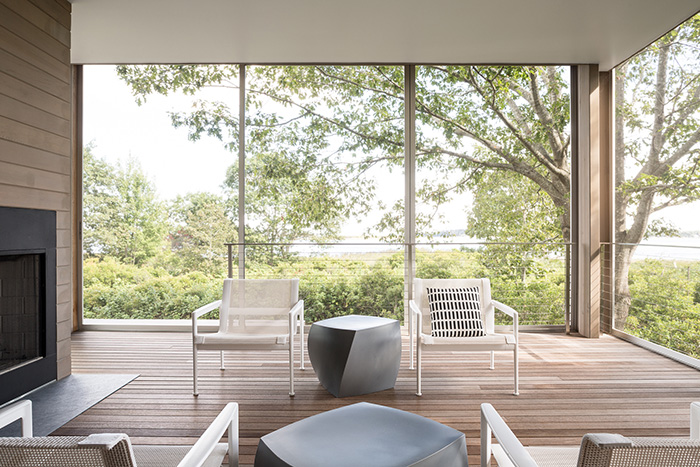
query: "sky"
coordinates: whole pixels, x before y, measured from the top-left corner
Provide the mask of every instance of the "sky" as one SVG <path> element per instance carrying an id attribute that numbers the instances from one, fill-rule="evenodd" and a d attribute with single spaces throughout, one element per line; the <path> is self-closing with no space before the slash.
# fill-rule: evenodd
<path id="1" fill-rule="evenodd" d="M 84 66 L 84 99 L 83 142 L 94 144 L 94 154 L 114 164 L 132 157 L 138 160 L 150 179 L 154 182 L 161 199 L 171 199 L 180 194 L 203 191 L 220 193 L 226 169 L 237 161 L 237 155 L 225 149 L 221 141 L 205 136 L 197 142 L 188 141 L 186 128 L 172 128 L 168 111 L 185 111 L 191 107 L 194 97 L 177 94 L 166 96 L 155 95 L 149 96 L 147 102 L 139 108 L 125 83 L 119 80 L 113 66 Z M 668 208 L 653 218 L 663 217 L 680 229 L 686 231 L 700 231 L 700 202 L 690 205 Z M 445 230 L 464 229 L 466 225 L 464 209 L 470 202 L 469 196 L 465 195 L 444 208 L 445 220 L 438 228 Z M 396 199 L 403 197 L 403 176 L 395 170 L 394 174 L 382 176 L 378 183 L 379 194 L 389 206 Z M 237 90 L 219 90 L 205 90 L 200 97 L 229 101 L 232 108 L 237 108 L 238 96 Z M 344 228 L 345 235 L 359 236 L 367 226 L 378 220 L 378 213 L 369 213 L 363 221 L 350 223 Z"/>
<path id="2" fill-rule="evenodd" d="M 191 105 L 192 97 L 176 94 L 168 96 L 152 95 L 140 108 L 136 103 L 127 86 L 119 80 L 113 66 L 84 66 L 84 101 L 83 140 L 85 144 L 92 142 L 95 146 L 94 154 L 113 164 L 119 161 L 125 161 L 130 157 L 137 159 L 144 170 L 154 182 L 161 199 L 170 199 L 179 194 L 202 191 L 219 192 L 227 167 L 237 162 L 238 155 L 226 150 L 221 142 L 213 138 L 203 137 L 200 141 L 192 142 L 187 139 L 187 130 L 183 128 L 173 129 L 167 111 L 186 111 Z M 235 99 L 233 106 L 237 106 L 237 94 L 219 96 Z"/>

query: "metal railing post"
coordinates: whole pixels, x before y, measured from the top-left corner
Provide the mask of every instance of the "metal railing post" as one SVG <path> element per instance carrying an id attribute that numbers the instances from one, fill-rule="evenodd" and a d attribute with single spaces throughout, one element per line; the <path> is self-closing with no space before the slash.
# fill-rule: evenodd
<path id="1" fill-rule="evenodd" d="M 565 311 L 565 331 L 567 335 L 571 332 L 570 328 L 571 318 L 571 305 L 570 300 L 571 296 L 570 292 L 571 282 L 571 276 L 572 270 L 570 262 L 571 258 L 570 248 L 570 244 L 566 244 L 565 263 L 565 297 L 564 301 Z"/>

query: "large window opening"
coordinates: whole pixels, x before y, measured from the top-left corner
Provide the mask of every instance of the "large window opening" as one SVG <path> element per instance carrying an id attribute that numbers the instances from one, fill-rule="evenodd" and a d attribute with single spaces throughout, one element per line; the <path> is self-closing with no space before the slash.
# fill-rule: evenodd
<path id="1" fill-rule="evenodd" d="M 613 325 L 616 330 L 694 357 L 700 357 L 700 240 L 700 169 L 700 62 L 700 51 L 697 38 L 700 26 L 700 16 L 695 16 L 615 69 L 615 187 L 614 304 Z"/>
<path id="2" fill-rule="evenodd" d="M 308 321 L 350 313 L 403 318 L 409 271 L 416 277 L 490 277 L 498 297 L 520 308 L 522 324 L 564 324 L 566 259 L 569 237 L 570 138 L 569 71 L 567 67 L 403 66 L 246 66 L 242 78 L 239 65 L 174 66 L 85 67 L 85 238 L 85 318 L 187 318 L 194 308 L 217 299 L 227 268 L 225 243 L 232 243 L 232 275 L 250 277 L 299 277 Z M 415 191 L 407 184 L 406 141 L 415 141 Z M 406 136 L 405 100 L 415 90 L 415 134 Z M 406 199 L 415 201 L 415 214 L 405 208 Z M 415 82 L 405 76 L 408 69 L 415 70 Z"/>

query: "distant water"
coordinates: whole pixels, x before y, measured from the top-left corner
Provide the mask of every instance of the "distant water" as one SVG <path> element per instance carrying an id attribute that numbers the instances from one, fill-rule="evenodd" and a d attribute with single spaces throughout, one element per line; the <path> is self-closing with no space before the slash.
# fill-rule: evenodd
<path id="1" fill-rule="evenodd" d="M 659 237 L 657 238 L 651 238 L 642 242 L 637 249 L 634 255 L 634 259 L 643 259 L 647 258 L 677 260 L 693 260 L 700 261 L 700 238 L 671 237 Z"/>
<path id="2" fill-rule="evenodd" d="M 644 259 L 648 258 L 678 260 L 700 260 L 700 238 L 694 237 L 690 238 L 682 237 L 658 237 L 645 240 L 637 249 L 633 259 Z M 404 250 L 401 245 L 381 243 L 374 239 L 365 239 L 353 238 L 345 240 L 339 244 L 322 246 L 312 245 L 296 245 L 291 248 L 294 252 L 304 255 L 326 254 L 336 256 L 347 254 L 375 253 L 384 252 L 398 252 Z M 418 250 L 437 251 L 446 251 L 458 249 L 462 246 L 470 248 L 480 247 L 479 240 L 467 237 L 461 236 L 442 240 L 443 244 L 438 243 L 431 245 L 418 245 Z"/>

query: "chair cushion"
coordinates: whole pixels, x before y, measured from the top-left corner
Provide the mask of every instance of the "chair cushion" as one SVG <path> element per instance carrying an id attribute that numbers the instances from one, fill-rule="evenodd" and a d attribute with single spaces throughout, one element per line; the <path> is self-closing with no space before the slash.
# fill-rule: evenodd
<path id="1" fill-rule="evenodd" d="M 456 288 L 434 288 L 428 287 L 426 289 L 430 313 L 431 333 L 432 337 L 480 337 L 485 335 L 478 287 Z"/>

